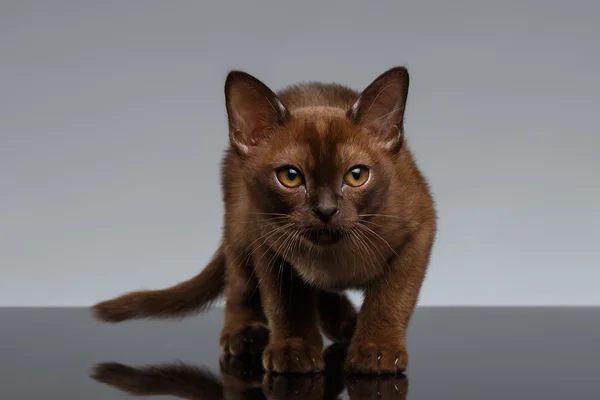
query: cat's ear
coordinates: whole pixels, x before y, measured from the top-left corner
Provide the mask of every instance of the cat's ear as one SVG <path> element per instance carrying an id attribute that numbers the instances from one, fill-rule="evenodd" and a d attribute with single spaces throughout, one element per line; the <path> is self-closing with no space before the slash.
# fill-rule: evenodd
<path id="1" fill-rule="evenodd" d="M 391 150 L 396 150 L 401 147 L 403 140 L 403 119 L 409 85 L 409 75 L 406 67 L 395 67 L 386 71 L 378 77 L 363 91 L 347 113 L 350 118 L 363 129 L 374 136 L 378 141 Z"/>
<path id="2" fill-rule="evenodd" d="M 225 95 L 229 126 L 230 143 L 237 151 L 243 154 L 247 153 L 262 140 L 270 135 L 276 126 L 284 123 L 289 115 L 288 111 L 273 91 L 258 79 L 242 71 L 231 71 L 228 75 L 225 82 Z"/>

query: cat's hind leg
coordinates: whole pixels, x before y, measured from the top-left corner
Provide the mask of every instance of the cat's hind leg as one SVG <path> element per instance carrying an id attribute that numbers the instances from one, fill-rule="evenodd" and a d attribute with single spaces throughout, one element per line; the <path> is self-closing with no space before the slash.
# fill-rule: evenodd
<path id="1" fill-rule="evenodd" d="M 326 337 L 335 343 L 345 344 L 349 344 L 355 329 L 357 318 L 357 312 L 353 304 L 345 293 L 325 292 L 320 292 L 317 299 L 317 308 L 321 330 Z"/>

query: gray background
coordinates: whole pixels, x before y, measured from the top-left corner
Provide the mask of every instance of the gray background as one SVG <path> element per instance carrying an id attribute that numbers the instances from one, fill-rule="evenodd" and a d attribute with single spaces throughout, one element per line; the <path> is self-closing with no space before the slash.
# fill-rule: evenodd
<path id="1" fill-rule="evenodd" d="M 598 106 L 600 101 L 599 1 L 422 1 L 406 2 L 326 1 L 266 2 L 116 1 L 3 1 L 0 9 L 0 305 L 87 305 L 131 289 L 164 287 L 196 274 L 218 246 L 221 224 L 219 161 L 227 142 L 222 87 L 228 69 L 245 69 L 275 88 L 303 80 L 337 81 L 360 89 L 391 65 L 404 64 L 411 70 L 412 82 L 407 113 L 407 135 L 423 170 L 430 179 L 439 206 L 440 228 L 429 275 L 420 298 L 423 305 L 600 305 L 599 237 L 600 211 Z"/>

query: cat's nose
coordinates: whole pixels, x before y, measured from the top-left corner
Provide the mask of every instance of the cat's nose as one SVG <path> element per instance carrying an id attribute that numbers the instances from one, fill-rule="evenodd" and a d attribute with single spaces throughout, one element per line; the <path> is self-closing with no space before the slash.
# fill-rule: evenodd
<path id="1" fill-rule="evenodd" d="M 324 222 L 328 222 L 338 211 L 339 210 L 335 207 L 316 207 L 312 210 L 318 218 L 322 221 Z"/>

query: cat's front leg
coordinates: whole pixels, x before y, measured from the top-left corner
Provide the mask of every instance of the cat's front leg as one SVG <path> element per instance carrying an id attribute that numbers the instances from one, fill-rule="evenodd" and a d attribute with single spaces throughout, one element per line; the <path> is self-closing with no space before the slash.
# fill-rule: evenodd
<path id="1" fill-rule="evenodd" d="M 286 262 L 266 247 L 254 252 L 255 271 L 258 277 L 260 293 L 264 311 L 268 319 L 271 335 L 269 344 L 263 352 L 263 366 L 267 372 L 284 373 L 312 373 L 324 371 L 323 351 L 323 341 L 319 330 L 316 309 L 316 291 L 301 280 Z"/>
<path id="2" fill-rule="evenodd" d="M 387 272 L 366 287 L 364 302 L 358 320 L 356 330 L 351 342 L 346 361 L 346 368 L 349 372 L 359 374 L 395 374 L 405 371 L 408 365 L 408 353 L 406 347 L 406 329 L 416 304 L 430 256 L 435 231 L 427 226 L 411 236 L 392 261 Z"/>
<path id="3" fill-rule="evenodd" d="M 221 350 L 225 355 L 238 356 L 252 354 L 260 355 L 269 341 L 269 332 L 266 317 L 263 311 L 259 292 L 257 286 L 257 280 L 253 270 L 252 262 L 245 262 L 248 258 L 246 254 L 239 254 L 228 248 L 226 254 L 227 266 L 225 294 L 226 298 L 225 313 L 225 324 L 220 337 L 220 344 Z"/>

